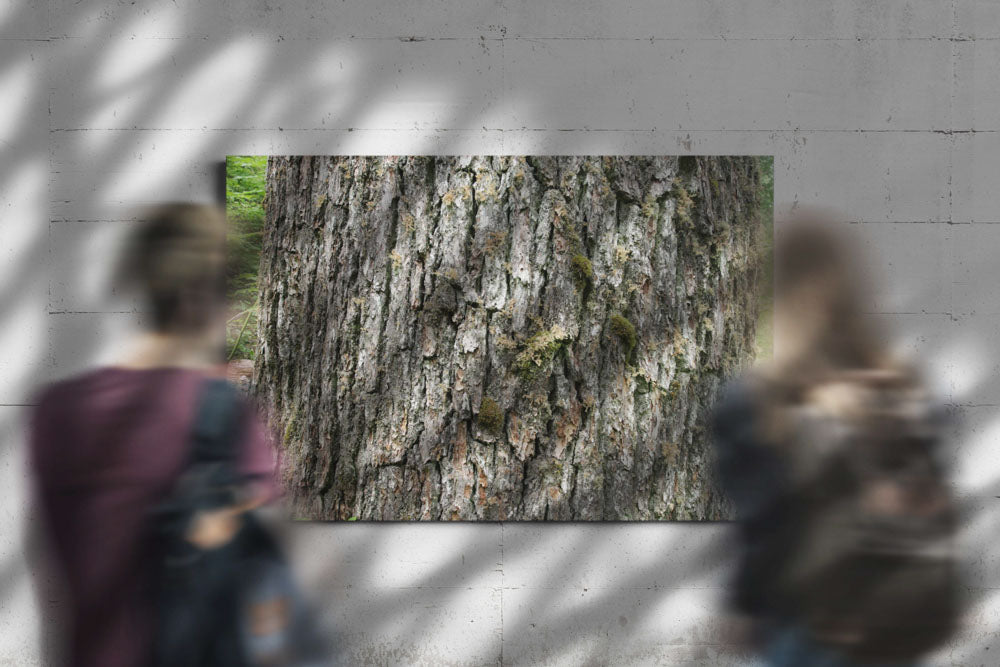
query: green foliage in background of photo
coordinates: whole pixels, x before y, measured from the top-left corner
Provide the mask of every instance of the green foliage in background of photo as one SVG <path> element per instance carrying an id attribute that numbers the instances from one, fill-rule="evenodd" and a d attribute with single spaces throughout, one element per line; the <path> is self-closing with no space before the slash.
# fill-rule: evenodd
<path id="1" fill-rule="evenodd" d="M 228 293 L 231 309 L 227 327 L 227 353 L 230 359 L 253 359 L 257 341 L 257 280 L 264 219 L 264 200 L 266 188 L 266 156 L 228 156 L 226 160 L 226 211 L 229 223 L 228 242 L 229 261 L 228 278 Z"/>

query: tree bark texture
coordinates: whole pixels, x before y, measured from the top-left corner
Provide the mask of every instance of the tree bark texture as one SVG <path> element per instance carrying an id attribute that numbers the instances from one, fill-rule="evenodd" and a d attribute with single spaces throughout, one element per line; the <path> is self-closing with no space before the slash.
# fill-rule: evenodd
<path id="1" fill-rule="evenodd" d="M 260 267 L 260 342 L 253 384 L 283 437 L 283 476 L 297 516 L 315 519 L 408 520 L 634 520 L 723 518 L 727 505 L 712 480 L 707 420 L 719 384 L 753 359 L 762 224 L 757 213 L 758 171 L 753 157 L 273 157 L 268 160 L 265 235 Z"/>

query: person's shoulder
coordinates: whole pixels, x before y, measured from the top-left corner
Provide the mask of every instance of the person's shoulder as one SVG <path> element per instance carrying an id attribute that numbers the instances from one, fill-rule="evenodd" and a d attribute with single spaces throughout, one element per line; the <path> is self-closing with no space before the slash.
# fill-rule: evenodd
<path id="1" fill-rule="evenodd" d="M 105 395 L 109 392 L 113 394 L 129 393 L 151 383 L 159 385 L 165 380 L 182 380 L 178 387 L 183 384 L 196 386 L 204 373 L 198 370 L 166 367 L 162 368 L 137 369 L 115 366 L 99 366 L 48 384 L 37 390 L 32 401 L 37 410 L 47 411 L 62 406 L 84 403 L 91 404 L 94 399 Z"/>
<path id="2" fill-rule="evenodd" d="M 104 375 L 107 370 L 106 368 L 98 368 L 83 372 L 49 383 L 36 390 L 32 402 L 35 407 L 36 411 L 45 411 L 65 404 L 73 398 L 87 394 L 91 389 Z"/>
<path id="3" fill-rule="evenodd" d="M 84 406 L 90 400 L 101 380 L 103 369 L 92 369 L 48 384 L 36 389 L 31 399 L 30 420 L 34 457 L 43 457 L 42 452 L 52 450 L 65 434 L 79 427 Z"/>

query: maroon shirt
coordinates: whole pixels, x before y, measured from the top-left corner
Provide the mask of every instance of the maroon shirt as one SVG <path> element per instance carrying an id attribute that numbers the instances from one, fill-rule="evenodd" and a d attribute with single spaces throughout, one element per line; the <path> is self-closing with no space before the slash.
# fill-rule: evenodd
<path id="1" fill-rule="evenodd" d="M 150 510 L 167 495 L 187 463 L 195 411 L 205 373 L 189 369 L 169 368 L 142 370 L 103 368 L 51 386 L 41 394 L 33 419 L 31 453 L 40 507 L 56 562 L 68 587 L 71 621 L 70 658 L 73 666 L 132 667 L 147 664 L 152 634 L 151 602 L 147 586 L 149 559 L 145 537 Z M 240 470 L 262 482 L 261 492 L 274 496 L 275 451 L 264 427 L 248 403 L 239 458 Z"/>

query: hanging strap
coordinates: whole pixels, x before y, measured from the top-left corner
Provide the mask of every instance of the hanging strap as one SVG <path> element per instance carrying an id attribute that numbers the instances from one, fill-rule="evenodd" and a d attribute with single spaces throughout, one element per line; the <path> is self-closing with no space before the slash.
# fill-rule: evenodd
<path id="1" fill-rule="evenodd" d="M 239 434 L 240 418 L 240 402 L 237 390 L 224 379 L 212 378 L 204 382 L 200 394 L 192 435 L 190 465 L 202 463 L 227 463 L 235 467 L 236 451 L 236 442 Z"/>

